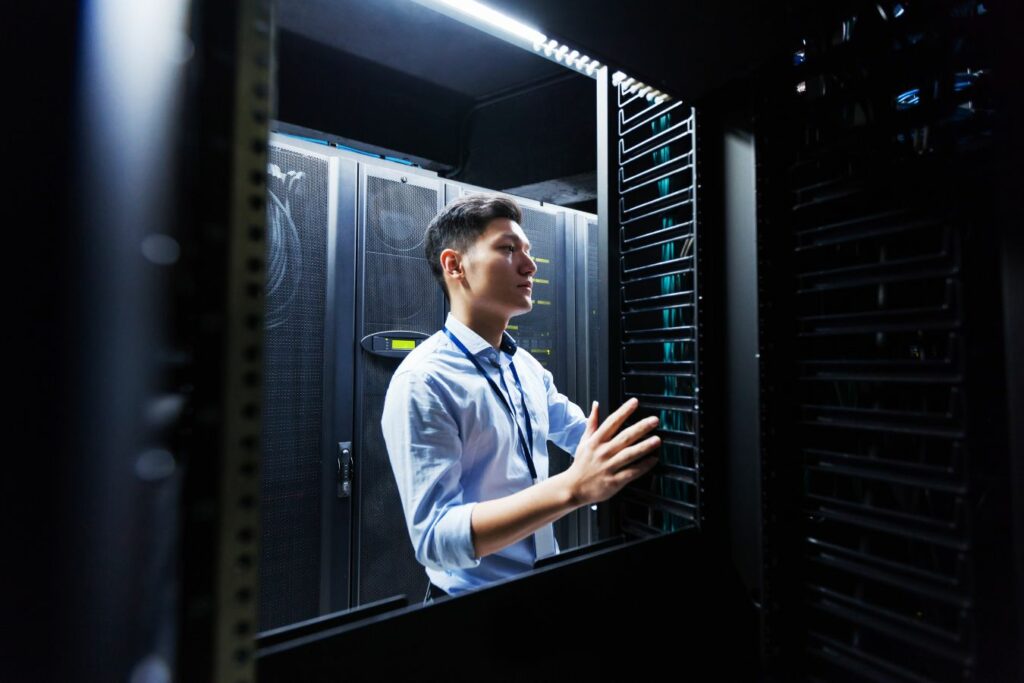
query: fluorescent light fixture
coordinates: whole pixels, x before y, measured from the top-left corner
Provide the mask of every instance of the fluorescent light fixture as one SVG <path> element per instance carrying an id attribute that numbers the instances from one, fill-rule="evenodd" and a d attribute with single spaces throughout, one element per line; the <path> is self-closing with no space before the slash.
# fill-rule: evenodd
<path id="1" fill-rule="evenodd" d="M 412 0 L 415 2 L 508 42 L 530 50 L 551 60 L 592 77 L 604 66 L 598 61 L 584 55 L 579 51 L 548 37 L 539 31 L 475 0 Z M 625 78 L 625 74 L 617 72 L 618 79 Z"/>
<path id="2" fill-rule="evenodd" d="M 547 38 L 539 31 L 474 0 L 413 0 L 419 3 L 500 37 L 516 39 L 515 42 L 532 46 L 546 42 Z"/>

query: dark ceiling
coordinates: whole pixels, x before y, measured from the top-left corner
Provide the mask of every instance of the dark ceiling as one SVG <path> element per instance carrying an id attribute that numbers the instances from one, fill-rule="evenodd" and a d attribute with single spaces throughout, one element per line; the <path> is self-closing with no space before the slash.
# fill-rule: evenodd
<path id="1" fill-rule="evenodd" d="M 291 32 L 334 49 L 471 98 L 481 98 L 502 90 L 566 72 L 565 67 L 541 58 L 409 0 L 375 0 L 371 2 L 354 2 L 350 0 L 295 0 L 278 4 L 277 21 L 280 30 Z"/>
<path id="2" fill-rule="evenodd" d="M 595 81 L 409 0 L 291 0 L 277 4 L 278 50 L 278 119 L 428 161 L 444 175 L 492 189 L 512 189 L 541 200 L 590 206 L 595 195 L 596 143 Z M 633 5 L 578 1 L 492 0 L 488 4 L 600 60 L 693 103 L 714 88 L 750 72 L 768 53 L 779 48 L 768 12 L 755 2 L 658 2 Z"/>

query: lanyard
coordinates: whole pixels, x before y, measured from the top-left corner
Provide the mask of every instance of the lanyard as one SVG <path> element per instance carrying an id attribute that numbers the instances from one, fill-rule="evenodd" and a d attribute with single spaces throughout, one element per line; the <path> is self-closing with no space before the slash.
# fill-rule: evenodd
<path id="1" fill-rule="evenodd" d="M 511 405 L 504 395 L 476 358 L 469 351 L 461 341 L 445 326 L 443 329 L 446 334 L 475 366 L 480 373 L 488 382 L 515 421 L 519 439 L 522 444 L 531 476 L 536 482 L 537 476 L 532 455 L 532 443 L 533 437 L 532 424 L 525 400 L 525 394 L 518 375 L 510 356 L 510 365 L 515 382 L 520 393 L 529 441 L 525 438 Z"/>

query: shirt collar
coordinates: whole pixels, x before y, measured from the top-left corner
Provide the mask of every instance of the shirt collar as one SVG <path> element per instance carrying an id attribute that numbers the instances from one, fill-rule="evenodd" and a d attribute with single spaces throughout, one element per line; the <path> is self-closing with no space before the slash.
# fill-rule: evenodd
<path id="1" fill-rule="evenodd" d="M 475 332 L 456 318 L 450 311 L 446 320 L 445 326 L 454 333 L 473 355 L 477 355 L 488 350 L 494 350 L 490 343 L 481 337 Z M 515 354 L 518 346 L 516 342 L 507 331 L 503 331 L 502 341 L 500 347 L 502 351 L 511 356 Z"/>

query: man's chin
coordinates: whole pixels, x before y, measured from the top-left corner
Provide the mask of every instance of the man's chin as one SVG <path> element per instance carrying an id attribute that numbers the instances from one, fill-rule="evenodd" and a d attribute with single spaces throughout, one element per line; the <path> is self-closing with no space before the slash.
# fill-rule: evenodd
<path id="1" fill-rule="evenodd" d="M 527 307 L 518 309 L 513 312 L 510 317 L 514 317 L 528 313 L 532 311 L 533 307 L 532 300 Z"/>

